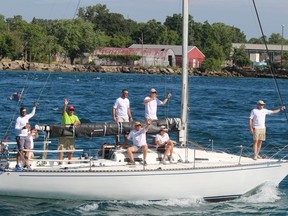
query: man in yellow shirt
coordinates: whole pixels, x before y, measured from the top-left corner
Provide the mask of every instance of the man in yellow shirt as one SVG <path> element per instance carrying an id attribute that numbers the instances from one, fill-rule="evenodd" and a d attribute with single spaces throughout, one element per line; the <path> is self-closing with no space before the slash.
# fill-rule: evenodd
<path id="1" fill-rule="evenodd" d="M 66 111 L 69 101 L 66 99 L 64 99 L 64 103 L 62 111 L 62 119 L 61 124 L 66 125 L 71 125 L 76 126 L 82 123 L 80 122 L 79 118 L 75 115 L 74 114 L 75 109 L 73 106 L 69 106 L 68 111 L 67 113 Z M 58 141 L 58 150 L 74 150 L 75 148 L 75 141 L 73 137 L 60 137 Z M 64 153 L 63 152 L 59 152 L 59 160 L 63 160 Z M 73 152 L 68 152 L 68 160 L 71 160 L 72 158 Z M 61 164 L 61 163 L 62 162 L 58 163 Z"/>

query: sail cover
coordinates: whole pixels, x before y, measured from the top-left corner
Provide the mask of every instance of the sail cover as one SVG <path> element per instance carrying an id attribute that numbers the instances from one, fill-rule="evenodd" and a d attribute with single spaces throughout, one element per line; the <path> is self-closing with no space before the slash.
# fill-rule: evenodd
<path id="1" fill-rule="evenodd" d="M 76 137 L 87 137 L 108 136 L 129 133 L 134 127 L 134 122 L 121 122 L 117 123 L 113 122 L 103 122 L 101 123 L 91 123 L 81 124 L 76 126 L 70 125 L 49 125 L 41 126 L 37 125 L 35 128 L 39 130 L 46 132 L 48 136 L 53 137 L 73 136 Z M 180 118 L 166 118 L 158 120 L 152 122 L 147 133 L 150 134 L 157 134 L 161 128 L 165 127 L 168 131 L 179 132 L 181 124 L 180 123 Z M 143 128 L 146 126 L 146 122 L 141 122 Z"/>

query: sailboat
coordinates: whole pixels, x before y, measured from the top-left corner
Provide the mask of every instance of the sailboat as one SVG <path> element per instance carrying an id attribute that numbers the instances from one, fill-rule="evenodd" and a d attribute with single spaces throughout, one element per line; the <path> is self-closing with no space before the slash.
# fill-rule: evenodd
<path id="1" fill-rule="evenodd" d="M 181 117 L 161 119 L 154 122 L 148 132 L 152 134 L 158 133 L 162 125 L 169 130 L 178 132 L 179 145 L 174 147 L 172 163 L 164 164 L 160 163 L 163 154 L 154 149 L 149 149 L 146 160 L 149 165 L 143 166 L 143 153 L 137 151 L 134 155 L 135 165 L 127 165 L 128 157 L 126 149 L 104 144 L 98 152 L 98 157 L 85 156 L 73 159 L 70 164 L 66 159 L 61 165 L 57 159 L 49 158 L 48 154 L 59 151 L 46 149 L 48 141 L 45 141 L 43 150 L 30 150 L 34 152 L 42 152 L 44 156 L 40 159 L 35 158 L 30 160 L 32 170 L 24 170 L 18 173 L 14 168 L 16 163 L 8 158 L 5 163 L 3 156 L 13 154 L 9 147 L 14 143 L 1 142 L 2 154 L 0 172 L 0 195 L 5 195 L 40 198 L 94 200 L 156 200 L 198 197 L 210 201 L 218 201 L 234 199 L 249 193 L 267 182 L 277 185 L 288 175 L 288 161 L 283 158 L 275 159 L 275 157 L 258 160 L 243 156 L 241 150 L 239 155 L 231 154 L 224 152 L 218 152 L 201 149 L 188 148 L 187 132 L 188 128 L 188 84 L 187 61 L 188 31 L 188 0 L 183 0 L 183 57 Z M 118 124 L 114 123 L 96 123 L 92 124 L 82 124 L 77 126 L 63 125 L 37 125 L 38 130 L 42 130 L 47 137 L 77 136 L 100 137 L 126 133 L 130 131 L 133 125 L 129 123 Z"/>

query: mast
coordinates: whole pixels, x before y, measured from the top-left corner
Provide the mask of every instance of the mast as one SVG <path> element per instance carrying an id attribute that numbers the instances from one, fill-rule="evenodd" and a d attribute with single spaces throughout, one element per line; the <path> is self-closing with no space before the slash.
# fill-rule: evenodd
<path id="1" fill-rule="evenodd" d="M 187 143 L 187 130 L 188 122 L 187 124 L 188 118 L 188 67 L 188 6 L 189 0 L 183 0 L 182 7 L 183 24 L 182 43 L 182 89 L 181 110 L 181 129 L 179 133 L 179 142 L 181 146 L 185 147 Z"/>

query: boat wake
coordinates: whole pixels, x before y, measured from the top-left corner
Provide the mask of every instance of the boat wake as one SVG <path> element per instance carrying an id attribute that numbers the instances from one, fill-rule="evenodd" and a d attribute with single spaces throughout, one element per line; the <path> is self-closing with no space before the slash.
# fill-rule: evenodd
<path id="1" fill-rule="evenodd" d="M 267 183 L 256 189 L 248 195 L 242 197 L 242 198 L 230 201 L 215 203 L 210 203 L 199 197 L 192 197 L 188 199 L 173 199 L 154 201 L 147 201 L 143 200 L 133 201 L 100 201 L 94 202 L 87 204 L 82 205 L 78 210 L 80 214 L 88 214 L 97 211 L 102 211 L 109 209 L 109 211 L 118 211 L 129 213 L 129 209 L 139 209 L 139 211 L 145 209 L 149 211 L 160 213 L 161 209 L 167 211 L 167 207 L 169 209 L 178 208 L 183 210 L 192 208 L 195 210 L 199 208 L 201 209 L 205 207 L 207 212 L 207 207 L 211 211 L 217 206 L 220 208 L 227 205 L 234 209 L 237 213 L 237 207 L 240 202 L 242 207 L 244 203 L 255 206 L 261 205 L 264 203 L 274 203 L 281 199 L 281 192 L 275 184 Z M 248 211 L 253 211 L 254 207 Z M 243 209 L 238 211 L 243 213 Z"/>
<path id="2" fill-rule="evenodd" d="M 275 184 L 271 183 L 267 183 L 256 189 L 248 196 L 243 196 L 240 200 L 239 198 L 239 202 L 254 203 L 273 203 L 281 199 L 281 193 L 279 189 Z"/>

